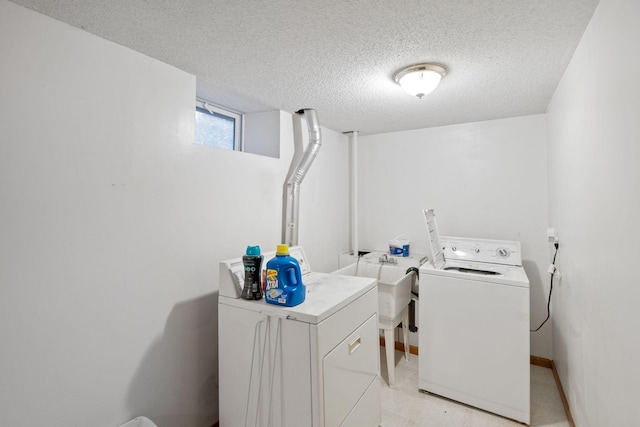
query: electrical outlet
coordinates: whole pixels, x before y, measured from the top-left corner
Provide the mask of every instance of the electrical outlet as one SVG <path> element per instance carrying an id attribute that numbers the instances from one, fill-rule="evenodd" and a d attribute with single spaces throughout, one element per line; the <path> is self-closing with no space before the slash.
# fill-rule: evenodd
<path id="1" fill-rule="evenodd" d="M 547 228 L 547 234 L 548 242 L 553 243 L 558 243 L 559 239 L 558 240 L 558 235 L 555 229 L 556 228 Z"/>

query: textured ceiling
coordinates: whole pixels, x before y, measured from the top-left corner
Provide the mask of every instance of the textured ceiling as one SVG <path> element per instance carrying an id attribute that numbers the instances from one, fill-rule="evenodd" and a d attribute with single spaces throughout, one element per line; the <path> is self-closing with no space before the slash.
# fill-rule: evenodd
<path id="1" fill-rule="evenodd" d="M 175 66 L 196 76 L 198 96 L 244 112 L 253 112 L 277 109 L 292 112 L 302 108 L 316 108 L 321 125 L 340 132 L 356 130 L 363 135 L 540 113 L 545 112 L 550 99 L 597 5 L 598 0 L 322 0 L 311 2 L 302 0 L 238 1 L 186 0 L 12 0 L 19 4 Z M 391 77 L 399 68 L 419 62 L 439 62 L 449 69 L 437 90 L 419 100 L 403 92 Z"/>

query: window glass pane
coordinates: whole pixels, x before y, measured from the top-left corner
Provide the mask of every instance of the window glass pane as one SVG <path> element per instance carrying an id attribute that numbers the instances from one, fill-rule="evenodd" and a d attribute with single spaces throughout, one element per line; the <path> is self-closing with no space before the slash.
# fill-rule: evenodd
<path id="1" fill-rule="evenodd" d="M 232 117 L 225 116 L 214 112 L 212 113 L 205 109 L 196 107 L 195 142 L 198 144 L 233 150 L 236 148 L 234 143 L 235 139 L 235 130 L 236 120 Z"/>

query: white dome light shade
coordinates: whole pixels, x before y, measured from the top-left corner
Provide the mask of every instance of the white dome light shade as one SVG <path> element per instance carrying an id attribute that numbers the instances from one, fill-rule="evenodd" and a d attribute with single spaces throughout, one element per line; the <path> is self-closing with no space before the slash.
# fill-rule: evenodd
<path id="1" fill-rule="evenodd" d="M 407 67 L 399 71 L 395 74 L 394 79 L 405 91 L 411 95 L 421 98 L 425 95 L 433 91 L 438 85 L 441 79 L 446 73 L 446 69 L 442 66 L 438 64 L 427 64 L 414 65 Z"/>

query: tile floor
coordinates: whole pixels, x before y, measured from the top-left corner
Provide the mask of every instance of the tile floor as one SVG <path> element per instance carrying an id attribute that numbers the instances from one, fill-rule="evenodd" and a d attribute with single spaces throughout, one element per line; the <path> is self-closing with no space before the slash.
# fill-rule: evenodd
<path id="1" fill-rule="evenodd" d="M 381 347 L 382 401 L 382 427 L 517 427 L 523 424 L 439 397 L 418 391 L 418 357 L 412 354 L 407 362 L 403 353 L 396 350 L 396 366 L 395 373 L 396 385 L 391 389 L 387 384 L 385 348 Z M 531 365 L 531 427 L 569 427 L 569 425 L 551 369 Z"/>

